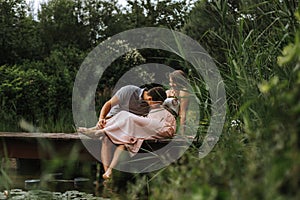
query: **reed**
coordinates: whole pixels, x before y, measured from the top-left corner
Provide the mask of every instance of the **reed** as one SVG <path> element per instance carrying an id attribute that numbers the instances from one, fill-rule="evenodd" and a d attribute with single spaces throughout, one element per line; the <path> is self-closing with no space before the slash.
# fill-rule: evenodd
<path id="1" fill-rule="evenodd" d="M 296 199 L 300 196 L 297 183 L 299 179 L 299 142 L 299 85 L 300 81 L 299 64 L 299 49 L 300 39 L 298 23 L 294 15 L 297 5 L 297 1 L 265 1 L 250 5 L 241 3 L 241 9 L 239 13 L 249 13 L 243 18 L 236 18 L 236 23 L 228 29 L 227 25 L 230 24 L 226 1 L 211 1 L 215 14 L 220 17 L 221 25 L 219 29 L 208 30 L 203 37 L 220 45 L 219 52 L 225 56 L 223 62 L 217 62 L 226 86 L 227 104 L 227 116 L 225 126 L 219 141 L 213 150 L 203 159 L 197 158 L 197 148 L 191 147 L 180 160 L 170 166 L 139 179 L 128 190 L 129 196 L 136 196 L 141 193 L 134 188 L 148 188 L 147 199 L 155 199 L 163 197 L 165 199 Z M 298 9 L 295 16 L 300 16 Z M 199 91 L 199 87 L 195 87 L 195 91 Z"/>

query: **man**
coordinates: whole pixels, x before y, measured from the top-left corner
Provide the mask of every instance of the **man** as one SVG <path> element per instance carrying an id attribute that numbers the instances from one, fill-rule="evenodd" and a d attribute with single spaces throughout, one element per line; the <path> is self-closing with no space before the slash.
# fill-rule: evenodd
<path id="1" fill-rule="evenodd" d="M 145 116 L 148 114 L 149 110 L 149 106 L 145 100 L 147 92 L 147 88 L 140 88 L 136 86 L 132 85 L 128 85 L 123 87 L 119 89 L 113 97 L 104 104 L 100 112 L 98 124 L 98 128 L 102 128 L 104 127 L 106 123 L 106 119 L 108 119 L 112 117 L 122 110 L 128 111 L 134 114 L 141 116 Z"/>

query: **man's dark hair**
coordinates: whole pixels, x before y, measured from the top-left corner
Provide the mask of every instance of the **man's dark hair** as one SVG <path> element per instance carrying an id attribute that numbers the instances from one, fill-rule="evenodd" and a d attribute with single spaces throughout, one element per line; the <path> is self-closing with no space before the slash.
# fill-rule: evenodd
<path id="1" fill-rule="evenodd" d="M 151 96 L 153 101 L 159 101 L 164 102 L 164 101 L 167 97 L 165 89 L 161 87 L 155 87 L 153 88 L 148 91 L 148 95 Z"/>

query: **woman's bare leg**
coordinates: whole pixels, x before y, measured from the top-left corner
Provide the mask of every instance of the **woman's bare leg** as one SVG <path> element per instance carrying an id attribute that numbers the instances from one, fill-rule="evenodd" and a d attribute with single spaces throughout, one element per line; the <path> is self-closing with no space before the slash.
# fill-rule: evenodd
<path id="1" fill-rule="evenodd" d="M 100 129 L 96 126 L 95 126 L 90 128 L 82 127 L 78 127 L 77 130 L 78 132 L 82 132 L 95 131 Z"/>
<path id="2" fill-rule="evenodd" d="M 76 130 L 79 132 L 89 137 L 97 139 L 101 137 L 105 132 L 106 131 L 104 131 L 101 129 L 100 129 L 96 126 L 91 128 L 80 127 Z"/>
<path id="3" fill-rule="evenodd" d="M 124 150 L 125 149 L 125 145 L 119 145 L 116 149 L 114 153 L 113 158 L 109 166 L 105 172 L 102 177 L 105 179 L 109 179 L 110 178 L 112 173 L 112 169 L 116 166 L 118 161 L 121 154 Z"/>
<path id="4" fill-rule="evenodd" d="M 115 146 L 105 134 L 103 138 L 102 138 L 101 155 L 101 159 L 105 173 L 107 171 L 108 167 L 109 166 L 112 159 L 112 154 L 114 146 Z"/>

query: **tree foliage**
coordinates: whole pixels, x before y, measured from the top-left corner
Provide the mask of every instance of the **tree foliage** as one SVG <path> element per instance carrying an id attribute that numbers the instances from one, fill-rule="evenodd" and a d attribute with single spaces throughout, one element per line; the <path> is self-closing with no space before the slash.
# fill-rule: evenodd
<path id="1" fill-rule="evenodd" d="M 0 55 L 1 77 L 0 88 L 1 116 L 10 111 L 16 115 L 34 121 L 40 118 L 51 118 L 57 121 L 60 111 L 68 113 L 71 119 L 71 103 L 72 89 L 77 71 L 88 53 L 101 42 L 118 33 L 133 28 L 148 26 L 161 26 L 178 29 L 182 26 L 187 15 L 188 6 L 185 2 L 159 1 L 154 3 L 149 1 L 128 1 L 127 7 L 121 7 L 116 0 L 112 1 L 90 0 L 50 0 L 42 3 L 38 13 L 34 13 L 25 0 L 0 0 Z M 111 89 L 120 77 L 132 67 L 144 63 L 147 57 L 151 57 L 151 52 L 143 53 L 133 49 L 114 62 L 101 81 L 99 89 Z"/>
<path id="2" fill-rule="evenodd" d="M 83 50 L 87 50 L 90 46 L 87 27 L 84 24 L 82 20 L 79 19 L 80 15 L 76 11 L 81 9 L 80 4 L 76 3 L 76 1 L 68 0 L 52 0 L 47 3 L 42 4 L 38 15 L 39 23 L 39 28 L 42 41 L 44 45 L 44 50 L 46 54 L 58 46 L 63 47 L 73 46 Z"/>
<path id="3" fill-rule="evenodd" d="M 1 0 L 0 3 L 0 65 L 7 64 L 11 64 L 20 63 L 24 59 L 34 59 L 40 57 L 41 45 L 41 41 L 38 36 L 37 27 L 37 23 L 33 20 L 33 16 L 29 14 L 29 8 L 24 0 Z"/>

